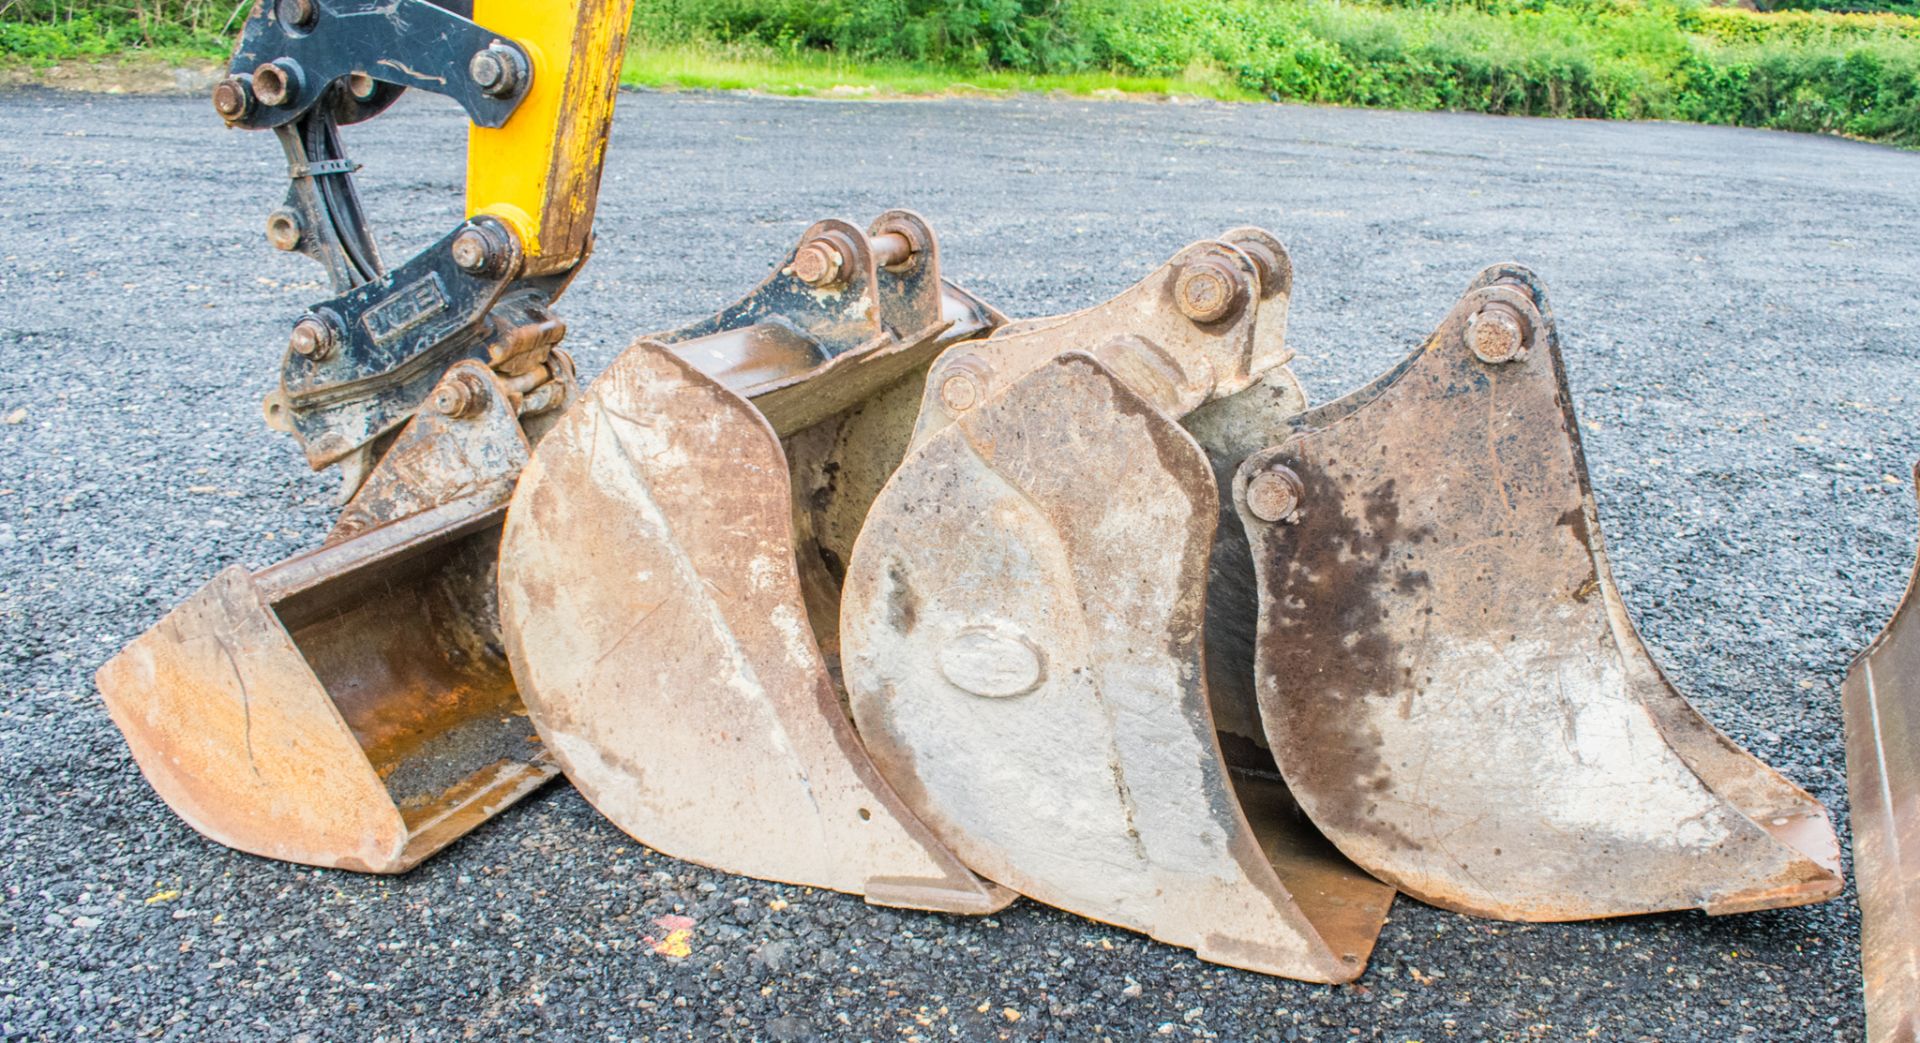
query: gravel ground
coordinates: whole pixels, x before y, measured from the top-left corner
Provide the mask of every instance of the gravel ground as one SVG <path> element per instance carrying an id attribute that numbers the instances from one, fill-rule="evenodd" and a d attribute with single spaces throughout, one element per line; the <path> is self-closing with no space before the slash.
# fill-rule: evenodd
<path id="1" fill-rule="evenodd" d="M 288 321 L 323 291 L 310 264 L 269 251 L 258 230 L 284 189 L 271 138 L 220 130 L 203 101 L 24 92 L 0 98 L 0 728 L 0 1038 L 15 1039 L 348 1040 L 905 1039 L 1862 1040 L 1854 895 L 1817 907 L 1717 919 L 1691 914 L 1550 927 L 1478 922 L 1401 899 L 1360 984 L 1327 989 L 1205 965 L 1187 953 L 1024 902 L 982 921 L 874 909 L 846 896 L 728 878 L 654 854 L 618 834 L 563 785 L 524 803 L 402 879 L 373 878 L 272 863 L 217 847 L 185 827 L 144 785 L 90 682 L 97 665 L 228 562 L 261 566 L 317 541 L 330 519 L 329 490 L 258 417 Z M 563 304 L 585 374 L 599 371 L 632 333 L 695 318 L 746 290 L 811 219 L 913 206 L 943 232 L 947 271 L 1013 315 L 1041 315 L 1102 300 L 1188 242 L 1245 222 L 1269 226 L 1291 244 L 1299 274 L 1292 329 L 1302 375 L 1324 399 L 1376 372 L 1425 335 L 1483 264 L 1513 256 L 1534 265 L 1552 286 L 1616 571 L 1649 644 L 1708 716 L 1845 817 L 1839 686 L 1846 664 L 1894 607 L 1911 557 L 1920 392 L 1920 156 L 1836 140 L 1737 130 L 1248 106 L 1018 101 L 814 102 L 699 95 L 628 94 L 609 159 L 596 258 Z M 453 109 L 412 98 L 350 137 L 393 258 L 432 240 L 456 218 L 463 137 Z M 671 912 L 697 919 L 690 959 L 657 957 L 646 939 Z"/>

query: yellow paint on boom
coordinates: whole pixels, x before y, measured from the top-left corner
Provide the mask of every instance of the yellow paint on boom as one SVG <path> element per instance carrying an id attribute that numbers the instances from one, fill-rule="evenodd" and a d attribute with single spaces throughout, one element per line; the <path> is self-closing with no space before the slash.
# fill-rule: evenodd
<path id="1" fill-rule="evenodd" d="M 467 215 L 489 214 L 501 218 L 519 233 L 526 256 L 526 274 L 537 275 L 562 270 L 578 261 L 587 248 L 599 180 L 606 124 L 610 122 L 633 0 L 566 0 L 552 3 L 476 0 L 474 21 L 526 48 L 534 66 L 530 90 L 502 128 L 469 127 Z"/>

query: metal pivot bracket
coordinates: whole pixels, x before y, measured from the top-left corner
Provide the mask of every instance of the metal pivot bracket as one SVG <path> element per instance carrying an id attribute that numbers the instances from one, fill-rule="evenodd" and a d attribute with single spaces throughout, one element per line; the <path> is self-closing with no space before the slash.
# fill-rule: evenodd
<path id="1" fill-rule="evenodd" d="M 727 388 L 750 399 L 782 434 L 804 429 L 920 369 L 947 345 L 977 336 L 1006 322 L 994 308 L 941 277 L 938 239 L 925 219 L 910 211 L 894 210 L 883 214 L 865 230 L 835 218 L 815 223 L 758 288 L 708 319 L 646 338 L 669 346 Z"/>
<path id="2" fill-rule="evenodd" d="M 406 421 L 451 364 L 464 358 L 491 360 L 489 315 L 519 275 L 520 253 L 517 237 L 502 222 L 484 216 L 467 222 L 404 265 L 333 300 L 316 306 L 295 324 L 283 363 L 279 390 L 268 400 L 268 422 L 300 438 L 310 466 L 317 470 L 330 465 Z"/>
<path id="3" fill-rule="evenodd" d="M 481 127 L 501 127 L 530 89 L 534 72 L 527 49 L 516 40 L 505 39 L 445 5 L 420 0 L 257 0 L 230 62 L 228 77 L 215 86 L 215 107 L 230 125 L 265 130 L 287 124 L 321 103 L 334 83 L 344 83 L 353 96 L 366 101 L 380 95 L 384 107 L 398 91 L 381 91 L 376 84 L 419 89 L 450 97 Z"/>

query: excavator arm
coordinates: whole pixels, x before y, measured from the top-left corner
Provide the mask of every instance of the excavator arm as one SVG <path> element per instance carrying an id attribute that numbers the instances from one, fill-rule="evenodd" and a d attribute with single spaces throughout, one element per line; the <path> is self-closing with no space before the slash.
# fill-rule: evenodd
<path id="1" fill-rule="evenodd" d="M 498 0 L 437 4 L 419 0 L 260 0 L 246 24 L 226 77 L 213 89 L 214 106 L 230 127 L 276 130 L 287 154 L 292 185 L 286 203 L 268 218 L 268 237 L 275 247 L 308 255 L 326 267 L 336 296 L 312 306 L 293 324 L 278 386 L 265 403 L 268 422 L 296 437 L 314 469 L 342 465 L 345 496 L 357 491 L 390 440 L 455 362 L 475 359 L 532 391 L 553 376 L 548 361 L 565 330 L 550 308 L 590 253 L 592 221 L 633 0 L 586 0 L 533 4 Z M 383 264 L 353 181 L 356 167 L 342 149 L 339 127 L 375 117 L 408 88 L 445 95 L 470 118 L 466 219 L 420 253 L 390 270 Z"/>

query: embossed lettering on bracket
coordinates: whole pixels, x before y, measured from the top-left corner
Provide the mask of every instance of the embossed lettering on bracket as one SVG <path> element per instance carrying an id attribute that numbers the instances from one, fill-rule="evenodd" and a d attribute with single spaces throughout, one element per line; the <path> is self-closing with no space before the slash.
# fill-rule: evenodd
<path id="1" fill-rule="evenodd" d="M 363 317 L 363 324 L 376 344 L 384 346 L 447 309 L 447 295 L 438 272 L 431 273 L 394 294 L 387 300 L 368 310 Z"/>

